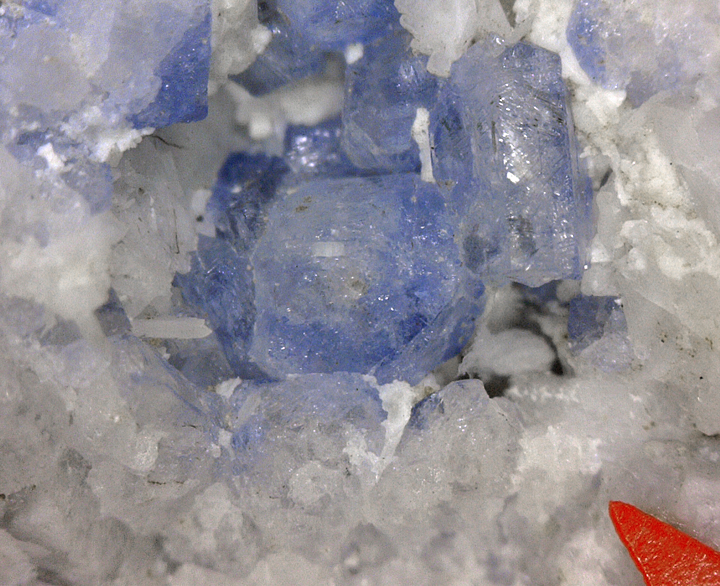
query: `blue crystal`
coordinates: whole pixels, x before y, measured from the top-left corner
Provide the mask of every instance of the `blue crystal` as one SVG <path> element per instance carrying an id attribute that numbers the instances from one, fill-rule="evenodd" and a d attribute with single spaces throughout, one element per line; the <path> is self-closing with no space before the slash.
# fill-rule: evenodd
<path id="1" fill-rule="evenodd" d="M 580 352 L 608 333 L 627 333 L 627 325 L 620 299 L 612 296 L 591 296 L 579 295 L 569 302 L 568 332 L 571 350 L 575 353 Z"/>
<path id="2" fill-rule="evenodd" d="M 130 121 L 135 128 L 153 127 L 157 128 L 180 122 L 191 122 L 200 120 L 206 117 L 208 108 L 207 90 L 209 75 L 211 49 L 210 45 L 211 25 L 211 16 L 208 4 L 198 23 L 186 31 L 181 41 L 160 64 L 156 72 L 161 79 L 161 87 L 154 101 L 142 111 L 130 117 Z"/>
<path id="3" fill-rule="evenodd" d="M 242 474 L 247 481 L 257 482 L 264 477 L 272 477 L 273 485 L 277 485 L 277 475 L 284 469 L 288 475 L 310 460 L 321 460 L 325 466 L 345 470 L 346 457 L 343 453 L 349 438 L 357 434 L 363 437 L 369 451 L 379 455 L 384 441 L 383 421 L 385 416 L 376 388 L 358 374 L 340 373 L 305 375 L 275 383 L 243 382 L 234 392 L 230 400 L 229 428 L 232 433 L 231 474 Z M 322 436 L 322 443 L 316 440 Z"/>
<path id="4" fill-rule="evenodd" d="M 222 238 L 227 240 L 240 250 L 248 251 L 264 226 L 264 213 L 273 201 L 280 185 L 289 169 L 282 159 L 261 154 L 236 153 L 229 156 L 219 172 L 217 181 L 207 206 L 207 210 Z"/>
<path id="5" fill-rule="evenodd" d="M 435 186 L 423 183 L 413 174 L 311 181 L 287 193 L 269 212 L 267 227 L 252 257 L 257 315 L 249 355 L 265 371 L 280 378 L 286 374 L 342 371 L 375 373 L 382 383 L 400 377 L 413 383 L 464 345 L 472 331 L 472 320 L 480 313 L 481 284 L 473 282 L 468 286 L 441 194 Z"/>
<path id="6" fill-rule="evenodd" d="M 285 138 L 285 152 L 284 157 L 287 164 L 292 170 L 296 178 L 301 180 L 313 177 L 339 177 L 363 174 L 363 171 L 355 167 L 342 149 L 341 144 L 342 128 L 340 118 L 335 118 L 314 126 L 289 126 L 286 131 Z"/>
<path id="7" fill-rule="evenodd" d="M 267 2 L 261 2 L 258 7 L 259 21 L 273 34 L 270 43 L 247 70 L 232 77 L 253 95 L 262 95 L 293 81 L 322 73 L 326 65 L 326 54 L 314 46 L 289 24 L 286 18 Z"/>
<path id="8" fill-rule="evenodd" d="M 706 53 L 704 42 L 715 35 L 714 29 L 707 29 L 700 10 L 694 20 L 683 15 L 674 20 L 670 13 L 663 14 L 651 0 L 625 3 L 603 0 L 579 0 L 571 16 L 566 33 L 567 39 L 584 71 L 597 83 L 606 89 L 625 89 L 631 104 L 638 106 L 658 92 L 677 88 L 696 79 L 704 67 L 701 63 Z"/>
<path id="9" fill-rule="evenodd" d="M 239 153 L 229 157 L 221 169 L 213 194 L 207 207 L 217 229 L 217 238 L 200 237 L 197 252 L 193 259 L 190 272 L 176 277 L 176 284 L 182 288 L 183 296 L 187 302 L 203 310 L 223 349 L 230 365 L 237 375 L 247 378 L 263 377 L 263 373 L 247 360 L 247 346 L 251 337 L 255 316 L 253 276 L 250 265 L 250 251 L 265 226 L 265 214 L 287 169 L 283 161 L 276 157 Z"/>
<path id="10" fill-rule="evenodd" d="M 43 130 L 36 130 L 18 133 L 13 142 L 7 145 L 8 151 L 18 160 L 29 164 L 36 168 L 43 168 L 47 165 L 46 161 L 37 155 L 38 149 L 47 144 L 52 144 L 54 152 L 65 160 L 65 170 L 59 174 L 60 178 L 67 186 L 81 194 L 89 205 L 89 211 L 93 214 L 101 213 L 108 210 L 112 203 L 112 179 L 110 165 L 95 162 L 89 158 L 89 151 L 86 146 L 69 139 L 58 131 L 47 128 Z M 40 115 L 35 116 L 40 120 L 44 118 Z"/>
<path id="11" fill-rule="evenodd" d="M 579 169 L 573 128 L 558 55 L 523 42 L 508 48 L 496 40 L 483 44 L 476 44 L 453 66 L 449 82 L 440 92 L 439 103 L 429 116 L 434 177 L 448 190 L 449 204 L 462 219 L 459 236 L 464 260 L 469 269 L 489 280 L 503 282 L 508 279 L 531 286 L 538 286 L 550 280 L 579 277 L 584 263 L 584 251 L 591 227 L 590 208 L 591 186 Z"/>
<path id="12" fill-rule="evenodd" d="M 399 20 L 399 14 L 390 0 L 355 0 L 351 2 L 344 0 L 277 0 L 278 10 L 287 17 L 293 27 L 313 45 L 321 50 L 342 50 L 350 44 L 369 42 L 386 34 Z"/>
<path id="13" fill-rule="evenodd" d="M 349 157 L 357 166 L 366 169 L 393 171 L 418 171 L 420 166 L 418 149 L 410 133 L 419 107 L 429 109 L 435 104 L 439 83 L 437 78 L 426 71 L 427 58 L 413 53 L 410 47 L 411 36 L 403 30 L 398 30 L 364 47 L 363 57 L 346 68 L 345 98 L 343 108 L 343 146 Z"/>

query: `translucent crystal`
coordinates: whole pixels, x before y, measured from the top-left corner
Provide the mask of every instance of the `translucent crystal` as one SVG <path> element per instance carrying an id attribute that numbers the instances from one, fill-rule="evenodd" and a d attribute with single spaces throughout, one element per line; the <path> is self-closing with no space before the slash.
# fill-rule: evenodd
<path id="1" fill-rule="evenodd" d="M 313 176 L 322 177 L 338 177 L 363 174 L 363 171 L 357 168 L 348 157 L 341 147 L 341 137 L 343 130 L 340 118 L 335 118 L 314 126 L 289 126 L 286 131 L 285 140 L 285 160 L 298 179 L 302 179 Z"/>
<path id="2" fill-rule="evenodd" d="M 254 272 L 256 320 L 249 354 L 260 367 L 277 377 L 288 373 L 349 371 L 376 373 L 383 383 L 396 377 L 417 382 L 427 371 L 458 352 L 472 331 L 473 318 L 479 313 L 480 284 L 466 293 L 465 275 L 441 195 L 435 185 L 423 184 L 415 175 L 391 175 L 374 178 L 351 178 L 308 182 L 285 194 L 269 212 L 267 228 L 251 258 Z"/>
<path id="3" fill-rule="evenodd" d="M 250 378 L 261 376 L 259 369 L 247 360 L 247 343 L 251 336 L 255 317 L 253 273 L 251 269 L 250 254 L 255 243 L 265 226 L 265 215 L 276 194 L 276 190 L 288 169 L 281 159 L 264 155 L 250 155 L 241 153 L 230 156 L 221 170 L 212 196 L 207 207 L 217 229 L 217 238 L 200 237 L 190 273 L 176 276 L 176 282 L 182 289 L 185 300 L 207 312 L 208 320 L 224 350 L 230 364 L 237 375 Z"/>
<path id="4" fill-rule="evenodd" d="M 414 54 L 410 47 L 411 36 L 403 30 L 396 31 L 366 46 L 362 58 L 347 67 L 345 97 L 343 108 L 343 146 L 350 158 L 358 167 L 369 169 L 403 171 L 417 171 L 420 167 L 418 147 L 410 134 L 419 107 L 429 109 L 435 104 L 439 82 L 437 78 L 426 71 L 427 58 Z"/>
<path id="5" fill-rule="evenodd" d="M 291 81 L 322 73 L 326 63 L 326 54 L 314 46 L 288 21 L 286 17 L 275 9 L 271 2 L 260 2 L 258 6 L 259 21 L 273 34 L 270 42 L 249 68 L 233 78 L 253 95 L 262 95 L 280 87 Z"/>
<path id="6" fill-rule="evenodd" d="M 533 287 L 555 279 L 579 277 L 585 261 L 584 252 L 590 229 L 590 187 L 578 168 L 577 153 L 565 85 L 561 77 L 560 60 L 557 55 L 526 43 L 508 47 L 497 40 L 473 46 L 454 64 L 449 82 L 441 91 L 438 105 L 430 114 L 430 127 L 434 177 L 447 189 L 450 204 L 462 219 L 459 235 L 465 266 L 485 278 L 501 282 L 507 278 Z"/>

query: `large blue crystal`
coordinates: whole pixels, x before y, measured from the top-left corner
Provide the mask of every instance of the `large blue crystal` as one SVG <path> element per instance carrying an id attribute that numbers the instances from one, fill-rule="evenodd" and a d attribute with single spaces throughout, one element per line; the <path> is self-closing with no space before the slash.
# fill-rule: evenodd
<path id="1" fill-rule="evenodd" d="M 410 47 L 411 36 L 401 28 L 366 46 L 362 58 L 346 68 L 345 98 L 343 108 L 343 146 L 349 157 L 358 167 L 383 171 L 418 171 L 420 166 L 418 148 L 411 136 L 411 131 L 418 107 L 429 109 L 436 103 L 439 80 L 426 70 L 427 58 L 413 53 Z"/>
<path id="2" fill-rule="evenodd" d="M 255 316 L 253 273 L 250 264 L 250 254 L 255 243 L 265 226 L 265 215 L 287 170 L 284 162 L 279 158 L 262 155 L 250 155 L 241 153 L 230 156 L 221 169 L 213 194 L 207 206 L 217 230 L 217 238 L 200 237 L 197 253 L 194 257 L 190 273 L 176 276 L 176 284 L 181 287 L 186 301 L 206 312 L 210 325 L 214 330 L 232 368 L 238 375 L 247 378 L 263 377 L 263 373 L 247 359 L 247 346 L 252 334 Z"/>
<path id="3" fill-rule="evenodd" d="M 438 106 L 431 112 L 430 125 L 434 177 L 447 189 L 450 205 L 462 219 L 459 234 L 465 264 L 473 272 L 495 282 L 510 280 L 536 287 L 553 279 L 579 278 L 584 262 L 584 251 L 591 226 L 589 185 L 579 170 L 572 122 L 567 103 L 567 92 L 561 76 L 560 60 L 557 55 L 526 43 L 507 47 L 498 40 L 476 45 L 453 65 L 449 82 L 442 88 Z"/>
<path id="4" fill-rule="evenodd" d="M 325 50 L 343 50 L 349 45 L 355 43 L 366 43 L 382 36 L 400 19 L 392 1 L 384 0 L 289 0 L 277 0 L 278 10 L 287 17 L 293 27 L 297 30 L 315 47 Z"/>
<path id="5" fill-rule="evenodd" d="M 472 321 L 479 311 L 480 285 L 466 293 L 466 278 L 440 191 L 433 185 L 422 183 L 416 175 L 408 174 L 366 178 L 351 178 L 308 182 L 289 192 L 270 210 L 266 230 L 253 255 L 256 319 L 249 355 L 263 370 L 277 376 L 293 373 L 348 371 L 377 374 L 382 383 L 397 377 L 416 383 L 427 371 L 458 351 L 472 332 Z"/>

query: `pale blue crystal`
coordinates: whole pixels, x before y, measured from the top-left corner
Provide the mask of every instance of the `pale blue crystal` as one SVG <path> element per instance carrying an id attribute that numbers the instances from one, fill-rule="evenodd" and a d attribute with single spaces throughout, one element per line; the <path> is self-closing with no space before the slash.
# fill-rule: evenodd
<path id="1" fill-rule="evenodd" d="M 325 50 L 344 50 L 349 44 L 369 42 L 384 35 L 400 19 L 392 1 L 386 0 L 277 0 L 278 10 L 287 17 L 293 27 L 315 47 Z"/>
<path id="2" fill-rule="evenodd" d="M 264 229 L 266 211 L 273 201 L 287 168 L 282 160 L 276 157 L 239 153 L 229 157 L 222 168 L 207 208 L 216 226 L 217 238 L 200 237 L 197 251 L 189 274 L 177 275 L 175 283 L 181 287 L 186 302 L 203 310 L 223 349 L 230 365 L 237 375 L 249 378 L 263 377 L 263 373 L 247 359 L 247 346 L 252 335 L 255 316 L 253 273 L 250 264 L 250 254 L 257 239 Z"/>
<path id="3" fill-rule="evenodd" d="M 253 95 L 262 95 L 293 81 L 322 73 L 327 61 L 325 52 L 313 46 L 287 19 L 283 14 L 279 13 L 272 2 L 259 2 L 258 13 L 260 23 L 268 29 L 272 35 L 270 42 L 248 69 L 232 78 L 238 82 Z"/>
<path id="4" fill-rule="evenodd" d="M 585 261 L 585 249 L 591 227 L 589 183 L 579 168 L 567 93 L 561 74 L 560 58 L 555 54 L 523 42 L 508 47 L 498 40 L 473 46 L 453 66 L 449 82 L 441 91 L 438 106 L 431 112 L 430 129 L 434 177 L 447 190 L 450 207 L 461 217 L 459 236 L 465 264 L 472 271 L 486 279 L 502 283 L 511 280 L 531 286 L 538 286 L 551 280 L 579 277 Z"/>
<path id="5" fill-rule="evenodd" d="M 578 0 L 570 19 L 566 33 L 567 39 L 584 71 L 598 84 L 608 89 L 625 89 L 631 104 L 638 106 L 660 91 L 678 89 L 695 81 L 704 69 L 703 60 L 706 54 L 705 46 L 715 38 L 715 32 L 705 24 L 704 7 L 693 6 L 691 2 L 679 2 L 677 13 L 669 10 L 653 0 L 640 0 L 629 3 L 621 3 L 610 0 Z"/>
<path id="6" fill-rule="evenodd" d="M 302 180 L 312 177 L 339 177 L 366 174 L 368 173 L 357 168 L 348 157 L 341 146 L 342 124 L 338 117 L 313 126 L 288 126 L 285 137 L 285 160 L 294 173 L 297 180 Z"/>
<path id="7" fill-rule="evenodd" d="M 289 480 L 289 475 L 311 460 L 321 461 L 328 469 L 346 469 L 347 457 L 344 452 L 350 438 L 362 437 L 368 450 L 379 456 L 384 440 L 384 430 L 382 423 L 385 417 L 377 389 L 359 374 L 338 373 L 304 375 L 274 383 L 244 382 L 237 387 L 230 399 L 228 425 L 233 437 L 230 444 L 229 473 L 240 477 L 243 483 L 279 486 L 278 473 L 281 481 Z"/>

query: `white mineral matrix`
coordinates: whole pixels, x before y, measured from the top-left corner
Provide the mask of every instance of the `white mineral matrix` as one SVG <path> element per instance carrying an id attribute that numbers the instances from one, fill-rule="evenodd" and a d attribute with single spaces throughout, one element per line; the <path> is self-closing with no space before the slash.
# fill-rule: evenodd
<path id="1" fill-rule="evenodd" d="M 609 500 L 627 501 L 720 550 L 720 247 L 720 7 L 705 0 L 502 0 L 395 1 L 281 0 L 15 0 L 0 5 L 0 585 L 366 585 L 639 586 L 643 580 L 615 533 L 607 511 Z"/>

